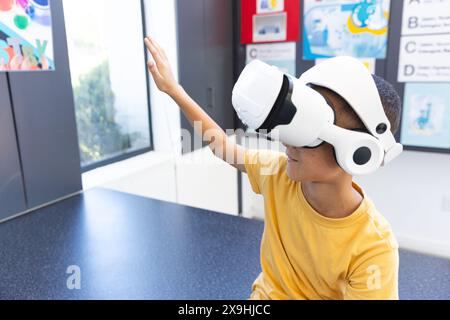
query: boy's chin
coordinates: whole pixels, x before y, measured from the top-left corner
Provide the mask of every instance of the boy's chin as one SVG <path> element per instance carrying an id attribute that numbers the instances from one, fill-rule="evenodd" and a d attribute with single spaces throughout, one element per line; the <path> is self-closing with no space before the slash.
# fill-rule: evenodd
<path id="1" fill-rule="evenodd" d="M 323 172 L 317 172 L 317 168 L 315 167 L 312 168 L 308 166 L 303 166 L 298 162 L 289 162 L 286 168 L 286 171 L 287 175 L 291 180 L 296 181 L 301 181 L 305 182 L 310 181 L 321 181 L 326 180 L 324 174 L 323 176 Z"/>

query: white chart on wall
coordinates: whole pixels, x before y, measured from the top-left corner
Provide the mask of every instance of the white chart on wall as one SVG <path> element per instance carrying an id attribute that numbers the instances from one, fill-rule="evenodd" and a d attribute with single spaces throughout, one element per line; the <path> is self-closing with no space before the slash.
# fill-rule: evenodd
<path id="1" fill-rule="evenodd" d="M 420 1 L 404 0 L 402 28 L 402 34 L 400 44 L 400 48 L 398 78 L 398 82 L 450 82 L 450 0 L 424 0 Z"/>

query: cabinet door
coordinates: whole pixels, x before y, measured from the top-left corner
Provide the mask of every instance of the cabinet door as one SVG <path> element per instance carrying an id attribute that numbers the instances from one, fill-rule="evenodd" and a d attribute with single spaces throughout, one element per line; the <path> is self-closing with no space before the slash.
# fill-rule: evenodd
<path id="1" fill-rule="evenodd" d="M 206 110 L 211 117 L 225 130 L 234 128 L 234 110 L 231 103 L 233 80 L 233 1 L 212 0 L 204 0 L 205 26 L 205 34 L 207 71 L 207 101 Z"/>
<path id="2" fill-rule="evenodd" d="M 179 70 L 179 79 L 180 83 L 186 91 L 201 107 L 205 108 L 207 102 L 206 81 L 206 70 L 207 68 L 206 61 L 204 29 L 204 0 L 177 0 L 177 7 L 178 42 Z M 193 147 L 194 139 L 194 132 L 191 125 L 182 112 L 181 114 L 181 128 L 190 132 L 192 138 L 191 144 Z M 191 150 L 183 150 L 184 154 Z"/>
<path id="3" fill-rule="evenodd" d="M 24 190 L 22 180 L 22 174 L 20 166 L 17 142 L 14 125 L 8 87 L 5 74 L 0 74 L 0 162 L 0 221 L 10 216 L 26 210 L 26 206 Z"/>
<path id="4" fill-rule="evenodd" d="M 12 100 L 17 127 L 17 133 L 22 161 L 25 188 L 27 193 L 28 204 L 30 208 L 44 204 L 77 192 L 82 189 L 79 150 L 68 56 L 62 0 L 51 0 L 54 49 L 56 70 L 48 72 L 28 72 L 10 73 Z"/>
<path id="5" fill-rule="evenodd" d="M 233 110 L 231 104 L 231 94 L 233 78 L 233 1 L 213 0 L 177 0 L 178 21 L 179 67 L 180 83 L 196 102 L 224 129 L 233 129 Z M 181 122 L 181 127 L 188 130 L 193 137 L 193 129 L 182 113 Z M 193 141 L 190 142 L 194 146 Z"/>

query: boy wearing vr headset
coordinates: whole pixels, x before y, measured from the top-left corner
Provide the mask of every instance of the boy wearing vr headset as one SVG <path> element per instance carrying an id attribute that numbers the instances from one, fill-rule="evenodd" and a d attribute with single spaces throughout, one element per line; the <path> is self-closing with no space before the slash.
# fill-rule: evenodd
<path id="1" fill-rule="evenodd" d="M 153 38 L 147 37 L 145 43 L 153 58 L 148 67 L 158 88 L 169 95 L 179 106 L 191 123 L 201 122 L 201 126 L 195 126 L 201 136 L 208 135 L 211 149 L 216 156 L 248 175 L 253 191 L 264 196 L 265 208 L 265 227 L 261 245 L 261 273 L 253 284 L 250 299 L 398 299 L 398 244 L 389 224 L 377 210 L 362 188 L 353 181 L 353 175 L 369 174 L 401 154 L 402 146 L 395 142 L 393 135 L 398 128 L 401 103 L 398 95 L 392 86 L 382 79 L 369 73 L 358 60 L 347 57 L 331 59 L 309 70 L 299 80 L 283 74 L 278 70 L 259 61 L 252 62 L 243 71 L 233 91 L 233 104 L 240 118 L 252 129 L 268 132 L 271 139 L 275 135 L 286 146 L 286 153 L 267 151 L 248 150 L 230 140 L 225 133 L 180 86 L 174 78 L 164 51 Z"/>

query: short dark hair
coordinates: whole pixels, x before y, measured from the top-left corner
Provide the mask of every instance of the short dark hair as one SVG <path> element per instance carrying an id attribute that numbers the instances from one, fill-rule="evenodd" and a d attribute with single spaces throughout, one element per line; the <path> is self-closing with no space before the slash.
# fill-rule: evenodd
<path id="1" fill-rule="evenodd" d="M 401 99 L 399 95 L 391 83 L 380 77 L 376 75 L 372 74 L 373 79 L 376 85 L 382 104 L 385 113 L 391 125 L 391 132 L 395 135 L 399 128 L 401 115 L 402 105 Z M 362 121 L 352 107 L 343 99 L 339 96 L 343 100 L 346 107 L 344 113 L 349 117 L 357 121 L 361 128 L 365 127 Z"/>
<path id="2" fill-rule="evenodd" d="M 398 93 L 395 89 L 393 85 L 381 77 L 373 74 L 372 76 L 376 85 L 386 115 L 391 125 L 391 131 L 394 135 L 398 130 L 400 125 L 400 121 L 402 108 L 402 104 L 401 99 Z"/>

